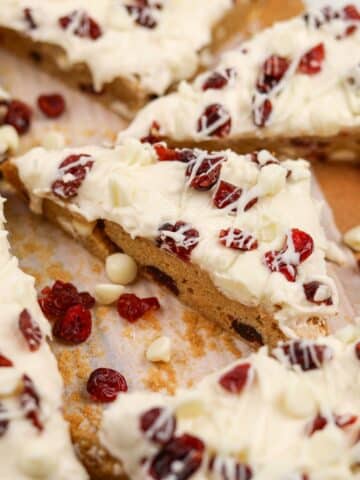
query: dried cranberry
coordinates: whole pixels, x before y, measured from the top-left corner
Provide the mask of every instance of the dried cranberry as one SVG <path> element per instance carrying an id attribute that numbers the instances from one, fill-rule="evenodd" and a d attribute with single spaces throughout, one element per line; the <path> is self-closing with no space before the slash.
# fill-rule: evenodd
<path id="1" fill-rule="evenodd" d="M 56 320 L 62 318 L 70 307 L 75 305 L 82 304 L 84 308 L 90 309 L 95 305 L 95 299 L 87 292 L 78 292 L 77 288 L 72 283 L 66 283 L 58 280 L 54 282 L 53 287 L 45 287 L 41 292 L 38 300 L 42 310 L 46 317 L 50 320 Z"/>
<path id="2" fill-rule="evenodd" d="M 71 155 L 62 162 L 59 167 L 60 178 L 54 181 L 51 186 L 52 192 L 58 197 L 62 199 L 67 199 L 75 197 L 87 174 L 92 168 L 94 161 L 88 159 L 91 155 L 83 154 L 79 154 L 75 155 Z"/>
<path id="3" fill-rule="evenodd" d="M 157 480 L 164 480 L 170 478 L 174 480 L 186 480 L 194 474 L 200 467 L 202 463 L 205 447 L 203 442 L 197 437 L 187 434 L 176 437 L 166 444 L 154 458 L 151 463 L 149 472 L 151 477 Z"/>
<path id="4" fill-rule="evenodd" d="M 299 256 L 299 263 L 303 262 L 313 253 L 314 245 L 313 239 L 310 235 L 305 232 L 298 229 L 292 229 L 290 235 L 287 240 L 287 248 L 295 251 Z"/>
<path id="5" fill-rule="evenodd" d="M 287 236 L 285 245 L 281 251 L 269 251 L 265 253 L 264 262 L 271 272 L 278 272 L 284 275 L 288 281 L 293 282 L 296 280 L 297 272 L 297 266 L 304 261 L 313 253 L 314 245 L 312 237 L 308 234 L 298 229 L 291 229 L 290 235 Z"/>
<path id="6" fill-rule="evenodd" d="M 118 298 L 117 308 L 119 315 L 124 318 L 131 323 L 133 323 L 140 319 L 145 313 L 151 310 L 157 311 L 156 310 L 160 309 L 160 304 L 156 297 L 143 298 L 143 300 L 134 294 L 123 294 Z"/>
<path id="7" fill-rule="evenodd" d="M 23 375 L 22 379 L 23 383 L 23 387 L 22 391 L 20 395 L 20 407 L 24 410 L 26 418 L 31 421 L 34 427 L 41 431 L 43 430 L 43 425 L 40 419 L 40 398 L 33 382 L 27 375 Z"/>
<path id="8" fill-rule="evenodd" d="M 189 163 L 186 171 L 186 175 L 189 179 L 189 185 L 193 188 L 200 191 L 205 191 L 211 189 L 217 182 L 219 178 L 222 165 L 222 162 L 226 159 L 223 157 L 218 155 L 205 157 L 201 152 L 199 155 L 195 156 L 194 160 Z"/>
<path id="9" fill-rule="evenodd" d="M 184 261 L 189 261 L 192 251 L 197 245 L 199 241 L 199 232 L 190 225 L 178 220 L 175 224 L 166 223 L 159 228 L 159 234 L 156 240 L 156 245 L 161 248 L 176 255 Z"/>
<path id="10" fill-rule="evenodd" d="M 213 201 L 214 204 L 217 208 L 222 209 L 230 205 L 234 205 L 234 208 L 231 209 L 232 212 L 236 212 L 236 203 L 241 196 L 242 190 L 234 185 L 228 182 L 221 180 L 219 185 L 214 196 Z"/>
<path id="11" fill-rule="evenodd" d="M 258 248 L 258 241 L 250 234 L 239 229 L 235 228 L 230 228 L 223 230 L 221 230 L 219 235 L 220 241 L 223 245 L 229 248 L 242 251 L 249 251 L 254 250 Z"/>
<path id="12" fill-rule="evenodd" d="M 73 34 L 82 38 L 87 38 L 92 40 L 96 40 L 102 36 L 102 32 L 101 28 L 98 23 L 85 12 L 83 11 L 75 10 L 67 15 L 60 18 L 58 22 L 61 28 L 65 30 L 70 28 Z"/>
<path id="13" fill-rule="evenodd" d="M 161 133 L 161 128 L 158 122 L 157 121 L 153 121 L 146 136 L 142 137 L 140 141 L 143 143 L 148 143 L 152 144 L 160 142 L 163 138 L 162 134 Z"/>
<path id="14" fill-rule="evenodd" d="M 147 439 L 159 444 L 164 445 L 173 439 L 176 428 L 176 419 L 170 410 L 162 407 L 157 407 L 149 410 L 140 416 L 140 428 L 142 432 L 144 432 Z"/>
<path id="15" fill-rule="evenodd" d="M 358 359 L 360 360 L 360 340 L 355 346 L 355 353 Z"/>
<path id="16" fill-rule="evenodd" d="M 125 7 L 134 20 L 138 25 L 146 28 L 153 29 L 157 26 L 157 22 L 153 15 L 153 8 L 161 9 L 162 5 L 159 3 L 154 4 L 150 4 L 147 0 L 137 0 L 135 5 L 125 5 Z"/>
<path id="17" fill-rule="evenodd" d="M 325 58 L 325 48 L 323 42 L 314 47 L 302 56 L 299 63 L 298 70 L 301 73 L 309 75 L 314 75 L 320 73 L 322 69 L 322 64 Z"/>
<path id="18" fill-rule="evenodd" d="M 21 135 L 27 133 L 30 127 L 32 114 L 32 111 L 28 105 L 21 101 L 17 100 L 13 100 L 9 101 L 4 100 L 0 102 L 0 106 L 5 108 L 5 113 L 1 120 L 0 124 L 7 124 L 13 126 L 17 131 Z"/>
<path id="19" fill-rule="evenodd" d="M 334 417 L 335 423 L 338 427 L 343 429 L 355 424 L 358 420 L 358 416 L 349 414 L 345 414 L 341 415 L 334 415 Z"/>
<path id="20" fill-rule="evenodd" d="M 286 58 L 276 55 L 271 55 L 264 63 L 261 69 L 261 72 L 256 84 L 257 90 L 262 93 L 269 93 L 282 79 L 286 73 L 290 65 L 290 61 Z"/>
<path id="21" fill-rule="evenodd" d="M 160 161 L 178 161 L 179 159 L 179 151 L 176 149 L 172 149 L 167 147 L 165 143 L 156 143 L 153 147 L 158 157 L 159 162 Z"/>
<path id="22" fill-rule="evenodd" d="M 232 68 L 227 68 L 222 71 L 216 71 L 210 74 L 205 81 L 202 86 L 202 90 L 205 91 L 209 89 L 214 89 L 218 90 L 223 88 L 228 85 L 228 84 L 231 79 L 236 77 L 236 71 Z"/>
<path id="23" fill-rule="evenodd" d="M 252 382 L 253 372 L 253 367 L 248 363 L 243 363 L 236 366 L 231 370 L 227 372 L 219 379 L 219 383 L 223 388 L 229 392 L 234 394 L 238 394 L 242 392 L 246 385 Z"/>
<path id="24" fill-rule="evenodd" d="M 333 301 L 331 295 L 331 294 L 326 298 L 318 300 L 316 300 L 316 295 L 320 287 L 326 287 L 325 285 L 317 281 L 313 281 L 303 284 L 303 286 L 304 292 L 307 300 L 312 303 L 319 305 L 323 304 L 328 306 L 333 305 Z"/>
<path id="25" fill-rule="evenodd" d="M 230 114 L 222 105 L 218 104 L 210 104 L 204 111 L 198 120 L 197 131 L 203 135 L 210 137 L 214 136 L 216 137 L 223 138 L 229 135 L 231 128 L 232 123 Z"/>
<path id="26" fill-rule="evenodd" d="M 346 5 L 343 9 L 344 18 L 348 20 L 355 20 L 360 21 L 360 13 L 356 6 L 352 4 L 348 5 Z"/>
<path id="27" fill-rule="evenodd" d="M 13 362 L 5 356 L 1 354 L 0 355 L 0 367 L 11 367 L 13 366 Z"/>
<path id="28" fill-rule="evenodd" d="M 320 414 L 318 414 L 311 423 L 307 426 L 306 431 L 306 432 L 308 436 L 312 436 L 315 432 L 323 430 L 327 425 L 328 421 L 325 417 Z"/>
<path id="29" fill-rule="evenodd" d="M 71 307 L 67 310 L 64 316 L 56 321 L 53 327 L 53 334 L 55 338 L 73 344 L 79 344 L 85 342 L 91 334 L 92 324 L 91 312 L 80 304 Z"/>
<path id="30" fill-rule="evenodd" d="M 92 398 L 96 401 L 104 403 L 111 402 L 115 400 L 120 392 L 126 392 L 128 389 L 127 383 L 124 376 L 114 369 L 106 368 L 98 368 L 92 372 L 87 382 L 87 391 Z"/>
<path id="31" fill-rule="evenodd" d="M 65 101 L 63 96 L 59 94 L 48 94 L 46 95 L 44 94 L 39 96 L 37 101 L 40 109 L 47 117 L 52 118 L 57 118 L 62 115 L 65 110 Z"/>
<path id="32" fill-rule="evenodd" d="M 298 340 L 285 343 L 274 349 L 273 353 L 275 357 L 281 360 L 285 357 L 286 362 L 294 366 L 299 366 L 304 372 L 321 368 L 323 364 L 331 360 L 333 356 L 333 353 L 331 348 L 325 345 L 317 344 L 311 341 L 305 341 Z"/>
<path id="33" fill-rule="evenodd" d="M 257 126 L 261 128 L 265 127 L 267 124 L 271 115 L 272 111 L 273 108 L 272 103 L 269 99 L 264 99 L 261 103 L 253 105 L 252 115 L 253 123 Z"/>
<path id="34" fill-rule="evenodd" d="M 215 478 L 219 480 L 251 480 L 253 477 L 253 473 L 251 468 L 248 464 L 241 463 L 230 457 L 212 456 L 209 462 L 209 471 L 215 473 Z"/>
<path id="35" fill-rule="evenodd" d="M 0 401 L 0 438 L 5 435 L 9 425 L 9 421 L 6 417 L 5 419 L 5 413 L 6 415 L 7 411 L 2 403 Z"/>
<path id="36" fill-rule="evenodd" d="M 24 16 L 24 19 L 29 29 L 32 30 L 36 29 L 38 26 L 35 21 L 33 16 L 32 11 L 30 8 L 24 8 L 23 12 Z"/>
<path id="37" fill-rule="evenodd" d="M 42 334 L 39 326 L 37 322 L 33 320 L 30 314 L 26 308 L 19 314 L 19 328 L 22 334 L 26 341 L 29 348 L 31 352 L 37 351 L 40 347 L 42 338 Z"/>

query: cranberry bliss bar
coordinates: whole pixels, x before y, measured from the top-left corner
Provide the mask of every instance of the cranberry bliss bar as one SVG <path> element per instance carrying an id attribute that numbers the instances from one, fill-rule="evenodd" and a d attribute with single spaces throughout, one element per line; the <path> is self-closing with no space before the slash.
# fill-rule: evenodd
<path id="1" fill-rule="evenodd" d="M 33 278 L 25 274 L 19 269 L 17 259 L 11 256 L 3 224 L 3 207 L 4 199 L 0 199 L 1 222 L 0 239 L 0 305 L 1 311 L 0 334 L 0 438 L 1 478 L 5 480 L 28 480 L 39 478 L 57 480 L 71 479 L 84 480 L 88 477 L 83 468 L 77 460 L 73 451 L 68 427 L 61 415 L 62 397 L 62 382 L 55 359 L 51 352 L 46 339 L 51 336 L 51 326 L 42 314 L 38 304 Z"/>
<path id="2" fill-rule="evenodd" d="M 232 0 L 133 0 L 71 0 L 57 1 L 37 0 L 1 0 L 0 27 L 2 44 L 19 54 L 30 56 L 36 63 L 52 73 L 56 74 L 74 86 L 94 94 L 116 109 L 124 111 L 123 104 L 131 111 L 136 110 L 150 98 L 164 93 L 173 83 L 193 76 L 199 68 L 201 49 L 225 41 L 225 37 L 235 35 L 234 26 L 227 25 L 234 15 L 241 20 L 241 16 L 245 16 L 251 2 L 240 0 L 236 3 Z"/>
<path id="3" fill-rule="evenodd" d="M 209 318 L 236 332 L 252 345 L 274 344 L 279 340 L 297 335 L 301 337 L 316 337 L 326 332 L 326 320 L 337 313 L 338 297 L 333 280 L 328 275 L 325 259 L 328 243 L 320 223 L 320 210 L 310 191 L 311 174 L 307 162 L 289 160 L 281 163 L 267 151 L 240 156 L 229 150 L 214 153 L 196 149 L 170 149 L 163 143 L 152 145 L 129 139 L 114 148 L 90 147 L 52 151 L 36 148 L 25 155 L 3 165 L 3 172 L 10 182 L 26 193 L 34 211 L 43 213 L 104 259 L 116 246 L 133 257 L 147 275 L 167 287 L 185 303 Z"/>
<path id="4" fill-rule="evenodd" d="M 288 21 L 281 22 L 255 36 L 235 49 L 224 54 L 216 68 L 197 77 L 193 83 L 182 82 L 175 92 L 153 102 L 140 112 L 128 129 L 120 134 L 126 136 L 149 139 L 155 142 L 165 138 L 174 145 L 196 145 L 212 149 L 232 148 L 241 154 L 262 147 L 287 157 L 328 158 L 340 160 L 357 160 L 360 154 L 360 58 L 357 54 L 360 47 L 360 1 L 355 1 L 340 8 L 328 7 L 312 10 L 305 14 Z"/>
<path id="5" fill-rule="evenodd" d="M 101 435 L 103 443 L 116 458 L 122 459 L 126 471 L 133 480 L 153 479 L 242 480 L 354 480 L 359 478 L 360 466 L 360 386 L 359 377 L 360 355 L 360 328 L 349 327 L 332 337 L 322 338 L 316 342 L 296 340 L 279 345 L 270 355 L 265 347 L 245 360 L 240 361 L 205 379 L 193 389 L 180 391 L 173 397 L 152 393 L 132 393 L 119 396 L 115 403 L 104 413 Z"/>

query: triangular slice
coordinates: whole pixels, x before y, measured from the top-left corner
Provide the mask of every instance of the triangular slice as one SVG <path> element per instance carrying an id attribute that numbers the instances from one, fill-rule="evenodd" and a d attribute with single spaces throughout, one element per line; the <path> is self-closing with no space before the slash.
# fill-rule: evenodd
<path id="1" fill-rule="evenodd" d="M 177 91 L 153 102 L 140 112 L 128 129 L 119 135 L 146 139 L 150 141 L 165 139 L 173 144 L 198 145 L 213 149 L 232 148 L 239 152 L 247 152 L 262 147 L 287 157 L 328 158 L 339 160 L 357 160 L 360 154 L 358 138 L 360 129 L 360 59 L 357 53 L 360 47 L 360 2 L 356 1 L 342 7 L 322 7 L 288 21 L 282 22 L 258 34 L 235 49 L 226 53 L 213 71 L 202 74 L 195 79 L 194 83 L 181 83 Z"/>
<path id="2" fill-rule="evenodd" d="M 20 55 L 33 59 L 34 63 L 47 71 L 60 77 L 74 87 L 93 94 L 95 98 L 101 99 L 116 110 L 130 114 L 155 96 L 162 95 L 175 82 L 192 77 L 200 68 L 202 51 L 208 46 L 217 47 L 237 33 L 237 29 L 250 8 L 250 2 L 243 0 L 236 1 L 230 0 L 190 0 L 77 0 L 53 1 L 35 0 L 2 0 L 0 14 L 1 44 Z M 295 2 L 295 10 L 299 10 L 299 0 Z"/>
<path id="3" fill-rule="evenodd" d="M 34 279 L 21 271 L 16 258 L 10 254 L 6 231 L 4 227 L 3 206 L 4 200 L 0 198 L 0 307 L 1 311 L 0 332 L 0 437 L 1 479 L 28 480 L 39 478 L 55 480 L 74 479 L 84 480 L 88 477 L 75 455 L 72 446 L 68 426 L 62 416 L 62 382 L 55 359 L 47 343 L 47 337 L 51 336 L 50 324 L 43 316 L 37 301 Z"/>
<path id="4" fill-rule="evenodd" d="M 360 328 L 347 327 L 335 336 L 320 339 L 316 342 L 295 340 L 279 346 L 270 355 L 265 348 L 204 379 L 191 389 L 179 391 L 173 397 L 157 393 L 138 392 L 119 396 L 115 403 L 105 412 L 100 436 L 104 444 L 115 457 L 122 460 L 127 474 L 134 480 L 150 477 L 155 479 L 174 478 L 221 480 L 225 479 L 238 480 L 315 480 L 335 478 L 351 480 L 359 479 L 360 451 L 360 382 L 356 381 L 359 375 L 360 357 Z"/>
<path id="5" fill-rule="evenodd" d="M 325 257 L 328 243 L 320 222 L 320 209 L 310 190 L 311 176 L 308 164 L 302 160 L 280 162 L 267 151 L 240 156 L 229 150 L 218 152 L 186 149 L 172 150 L 162 143 L 153 146 L 133 140 L 128 140 L 114 148 L 92 146 L 53 152 L 37 148 L 5 165 L 3 171 L 9 180 L 27 193 L 33 210 L 43 213 L 104 258 L 114 244 L 133 257 L 147 275 L 162 284 L 178 296 L 180 300 L 214 321 L 235 332 L 255 346 L 294 336 L 315 337 L 326 331 L 326 321 L 337 313 L 338 297 L 334 282 L 327 272 Z"/>

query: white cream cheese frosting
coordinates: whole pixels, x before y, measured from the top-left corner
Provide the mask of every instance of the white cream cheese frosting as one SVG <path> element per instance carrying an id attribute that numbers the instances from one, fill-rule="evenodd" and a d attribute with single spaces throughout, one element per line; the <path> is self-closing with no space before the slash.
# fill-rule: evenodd
<path id="1" fill-rule="evenodd" d="M 81 215 L 90 222 L 100 219 L 110 220 L 120 225 L 132 238 L 141 237 L 157 242 L 158 246 L 171 251 L 176 243 L 180 257 L 186 255 L 208 273 L 216 287 L 229 298 L 250 306 L 255 306 L 272 311 L 285 335 L 292 336 L 297 325 L 314 316 L 326 319 L 335 316 L 338 309 L 338 296 L 336 286 L 327 272 L 325 257 L 329 245 L 320 222 L 320 206 L 311 193 L 311 176 L 309 165 L 303 160 L 279 162 L 267 151 L 241 156 L 229 150 L 214 153 L 198 150 L 167 150 L 173 154 L 187 156 L 190 161 L 163 161 L 164 143 L 153 146 L 129 139 L 111 149 L 94 146 L 52 151 L 37 148 L 12 161 L 18 170 L 20 178 L 30 196 L 32 209 L 41 212 L 41 199 L 48 198 Z M 208 161 L 213 163 L 208 172 L 217 171 L 211 187 L 202 191 L 194 187 Z M 310 237 L 311 255 L 301 256 L 290 238 L 300 235 L 299 231 Z M 223 205 L 217 199 L 224 185 L 230 185 L 239 195 Z M 71 188 L 77 181 L 79 171 L 82 179 L 76 186 L 71 198 L 64 198 L 64 188 Z M 184 224 L 171 233 L 163 224 L 176 225 L 178 221 Z M 75 160 L 73 173 L 65 166 L 71 158 Z M 272 251 L 276 258 L 267 258 Z M 240 249 L 234 249 L 233 241 Z"/>
<path id="2" fill-rule="evenodd" d="M 90 69 L 96 91 L 101 89 L 103 85 L 119 77 L 123 77 L 138 81 L 142 89 L 149 93 L 161 95 L 174 82 L 191 77 L 196 71 L 199 65 L 199 50 L 211 43 L 212 28 L 233 5 L 232 0 L 162 0 L 153 1 L 114 0 L 1 0 L 0 25 L 19 31 L 35 40 L 63 47 L 67 57 L 59 58 L 59 65 L 61 69 L 83 61 Z M 59 24 L 59 20 L 75 12 L 78 12 L 64 29 Z M 97 26 L 85 25 L 81 16 L 85 14 L 96 22 Z M 25 16 L 25 8 L 29 13 Z M 152 25 L 152 29 L 145 26 Z"/>
<path id="3" fill-rule="evenodd" d="M 39 479 L 50 480 L 87 479 L 87 475 L 74 454 L 68 426 L 62 416 L 62 380 L 57 367 L 56 360 L 47 343 L 47 339 L 51 336 L 50 324 L 43 316 L 38 304 L 34 284 L 34 279 L 21 271 L 16 258 L 11 255 L 4 226 L 3 207 L 4 200 L 1 198 L 0 231 L 0 303 L 1 307 L 0 342 L 0 477 L 5 480 L 26 480 Z"/>
<path id="4" fill-rule="evenodd" d="M 334 336 L 320 339 L 315 343 L 307 341 L 294 341 L 279 347 L 269 354 L 266 346 L 248 358 L 239 360 L 225 369 L 206 378 L 191 390 L 180 390 L 172 397 L 165 394 L 140 392 L 123 394 L 105 411 L 101 429 L 101 442 L 115 457 L 122 460 L 127 473 L 134 480 L 154 479 L 239 480 L 345 480 L 360 479 L 360 327 L 348 327 Z"/>
<path id="5" fill-rule="evenodd" d="M 199 75 L 193 83 L 182 82 L 175 92 L 152 102 L 139 113 L 128 129 L 120 133 L 120 138 L 127 136 L 140 138 L 148 135 L 153 122 L 157 122 L 161 136 L 179 141 L 230 140 L 240 138 L 258 138 L 318 136 L 333 136 L 351 128 L 358 128 L 360 124 L 360 58 L 358 54 L 360 46 L 360 1 L 348 1 L 341 7 L 330 2 L 328 7 L 312 8 L 308 13 L 288 21 L 280 22 L 258 34 L 238 47 L 225 53 L 216 67 L 211 71 Z M 205 111 L 212 106 L 212 115 Z"/>

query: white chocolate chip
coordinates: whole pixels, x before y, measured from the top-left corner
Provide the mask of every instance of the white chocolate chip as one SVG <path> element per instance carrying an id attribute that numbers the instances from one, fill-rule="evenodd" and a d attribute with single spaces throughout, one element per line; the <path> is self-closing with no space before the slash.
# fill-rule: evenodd
<path id="1" fill-rule="evenodd" d="M 286 177 L 287 173 L 285 169 L 279 165 L 275 164 L 269 164 L 261 169 L 258 181 L 258 185 L 261 191 L 265 195 L 275 195 L 284 188 L 286 181 Z"/>
<path id="2" fill-rule="evenodd" d="M 121 285 L 111 284 L 96 284 L 94 292 L 95 298 L 97 302 L 103 305 L 109 305 L 115 302 L 124 291 L 125 288 Z"/>
<path id="3" fill-rule="evenodd" d="M 335 336 L 341 340 L 342 342 L 350 344 L 351 343 L 355 342 L 360 335 L 360 326 L 355 324 L 356 325 L 349 325 L 341 329 L 335 333 Z"/>
<path id="4" fill-rule="evenodd" d="M 346 446 L 345 437 L 342 430 L 332 425 L 329 425 L 324 430 L 316 432 L 309 440 L 308 449 L 309 457 L 318 468 L 322 465 L 326 465 L 329 466 L 337 463 L 342 456 L 344 455 Z"/>
<path id="5" fill-rule="evenodd" d="M 105 267 L 106 273 L 109 279 L 114 283 L 122 285 L 126 285 L 132 282 L 136 279 L 137 273 L 137 265 L 135 261 L 129 256 L 125 254 L 121 253 L 116 253 L 107 257 Z"/>
<path id="6" fill-rule="evenodd" d="M 308 417 L 315 413 L 317 406 L 316 401 L 310 389 L 303 385 L 298 380 L 294 378 L 286 387 L 282 399 L 281 405 L 289 415 L 302 418 L 304 417 Z"/>
<path id="7" fill-rule="evenodd" d="M 60 149 L 64 148 L 65 144 L 66 144 L 64 135 L 61 133 L 54 130 L 51 131 L 46 133 L 43 139 L 42 140 L 42 145 L 46 150 Z"/>
<path id="8" fill-rule="evenodd" d="M 327 248 L 326 253 L 326 257 L 328 260 L 333 262 L 339 265 L 344 265 L 348 262 L 347 261 L 346 257 L 343 251 L 339 248 L 337 244 L 333 242 L 329 242 Z"/>
<path id="9" fill-rule="evenodd" d="M 72 220 L 72 224 L 77 234 L 81 237 L 87 237 L 91 235 L 95 227 L 96 223 L 97 222 L 81 222 L 77 220 Z"/>
<path id="10" fill-rule="evenodd" d="M 13 126 L 9 125 L 5 125 L 0 127 L 0 155 L 9 151 L 16 152 L 19 146 L 19 136 L 16 130 Z"/>
<path id="11" fill-rule="evenodd" d="M 163 336 L 155 340 L 148 348 L 146 352 L 146 357 L 148 361 L 155 362 L 169 362 L 171 357 L 171 341 L 169 337 Z"/>
<path id="12" fill-rule="evenodd" d="M 344 236 L 344 240 L 345 244 L 349 246 L 352 249 L 357 252 L 360 252 L 360 225 L 359 225 L 355 227 L 346 232 Z"/>

